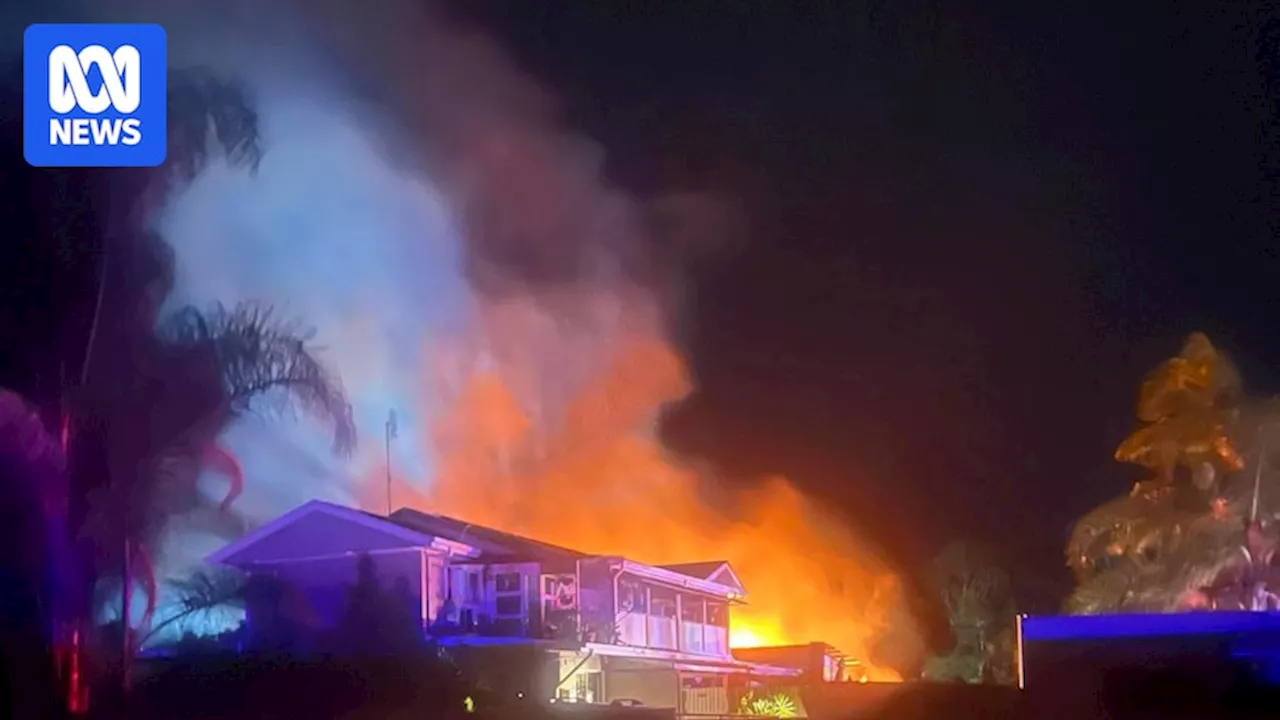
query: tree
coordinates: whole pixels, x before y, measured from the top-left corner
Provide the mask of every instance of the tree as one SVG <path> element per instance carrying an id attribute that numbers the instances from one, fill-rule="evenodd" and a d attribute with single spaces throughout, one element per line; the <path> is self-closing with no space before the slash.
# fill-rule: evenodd
<path id="1" fill-rule="evenodd" d="M 44 717 L 52 713 L 56 687 L 52 677 L 54 649 L 50 642 L 53 626 L 52 612 L 72 588 L 73 561 L 55 508 L 65 490 L 64 458 L 56 439 L 46 431 L 34 407 L 19 395 L 0 388 L 0 576 L 3 580 L 0 606 L 0 691 L 10 698 L 14 716 Z"/>
<path id="2" fill-rule="evenodd" d="M 77 536 L 87 528 L 91 498 L 101 507 L 106 494 L 125 505 L 150 504 L 131 480 L 143 472 L 124 463 L 113 466 L 108 450 L 118 454 L 109 441 L 116 402 L 101 403 L 115 383 L 133 389 L 154 369 L 156 315 L 172 284 L 172 256 L 168 247 L 149 231 L 154 213 L 171 193 L 193 178 L 216 156 L 252 170 L 261 156 L 256 116 L 241 87 L 203 70 L 174 70 L 168 85 L 168 162 L 159 169 L 31 168 L 22 160 L 20 113 L 1 113 L 9 164 L 0 175 L 4 191 L 3 210 L 12 241 L 0 244 L 8 276 L 0 283 L 0 329 L 23 350 L 0 359 L 0 381 L 30 397 L 51 433 L 68 441 L 69 489 L 60 522 Z M 100 573 L 131 574 L 117 567 L 136 551 L 96 549 L 90 541 L 80 548 L 82 580 L 73 608 L 64 613 L 58 632 L 68 638 L 83 638 L 91 626 L 95 580 Z M 7 107 L 20 108 L 21 65 L 12 57 L 6 77 Z M 138 553 L 143 566 L 149 565 L 144 553 Z"/>
<path id="3" fill-rule="evenodd" d="M 148 599 L 142 625 L 147 626 L 155 606 L 154 543 L 170 516 L 191 509 L 198 499 L 194 484 L 202 464 L 212 457 L 227 457 L 215 440 L 230 422 L 259 407 L 254 400 L 268 400 L 265 408 L 283 412 L 299 406 L 334 427 L 336 449 L 349 452 L 355 439 L 350 410 L 340 385 L 315 358 L 305 327 L 276 319 L 268 308 L 246 304 L 229 311 L 217 306 L 203 313 L 189 307 L 163 319 L 158 313 L 173 284 L 173 251 L 149 230 L 156 211 L 170 195 L 190 181 L 215 157 L 254 170 L 261 156 L 255 115 L 242 88 L 202 70 L 176 71 L 170 79 L 168 163 L 156 170 L 101 170 L 80 177 L 97 210 L 102 261 L 98 272 L 92 324 L 75 386 L 68 389 L 64 405 L 71 413 L 72 499 L 68 521 L 87 541 L 89 586 L 114 581 L 121 591 L 120 605 L 127 609 L 134 580 L 140 580 Z M 95 611 L 90 589 L 79 612 L 83 626 Z M 133 644 L 126 621 L 122 646 L 125 674 Z M 238 491 L 234 484 L 225 507 Z"/>
<path id="4" fill-rule="evenodd" d="M 1280 486 L 1274 452 L 1280 449 L 1280 402 L 1245 397 L 1238 372 L 1228 357 L 1200 333 L 1190 335 L 1180 354 L 1160 364 L 1141 384 L 1137 412 L 1140 427 L 1119 445 L 1115 459 L 1143 467 L 1151 476 L 1136 483 L 1130 493 L 1102 504 L 1077 521 L 1067 547 L 1067 562 L 1077 578 L 1077 587 L 1066 603 L 1067 612 L 1085 614 L 1131 611 L 1170 612 L 1208 603 L 1204 592 L 1239 561 L 1245 520 L 1258 518 L 1265 534 L 1274 536 L 1267 509 L 1274 506 Z"/>
<path id="5" fill-rule="evenodd" d="M 315 357 L 308 344 L 311 333 L 295 323 L 277 320 L 269 308 L 245 303 L 230 311 L 218 306 L 204 313 L 188 307 L 167 318 L 116 384 L 108 388 L 88 387 L 101 393 L 85 398 L 102 424 L 110 483 L 93 491 L 86 531 L 97 552 L 99 582 L 117 578 L 126 600 L 136 575 L 147 595 L 147 609 L 140 624 L 144 633 L 154 612 L 157 593 L 152 558 L 168 518 L 193 510 L 199 502 L 197 483 L 203 462 L 220 433 L 233 421 L 256 409 L 279 415 L 299 407 L 331 427 L 337 452 L 349 452 L 355 443 L 351 410 L 339 383 Z M 240 491 L 234 484 L 222 508 Z"/>
<path id="6" fill-rule="evenodd" d="M 926 665 L 925 675 L 931 679 L 982 682 L 985 678 L 1001 675 L 1012 655 L 1005 659 L 999 640 L 1004 632 L 1012 627 L 1015 611 L 1008 575 L 991 560 L 989 553 L 966 543 L 956 542 L 946 547 L 933 562 L 928 583 L 937 592 L 945 607 L 956 642 L 949 655 L 933 657 Z"/>
<path id="7" fill-rule="evenodd" d="M 89 540 L 85 553 L 86 586 L 74 625 L 87 628 L 94 613 L 93 587 L 100 576 L 133 574 L 124 561 L 138 561 L 144 578 L 150 578 L 151 561 L 146 546 L 122 547 L 133 536 L 154 534 L 154 523 L 133 527 L 141 508 L 154 505 L 147 494 L 156 484 L 138 480 L 154 473 L 155 464 L 144 461 L 156 453 L 155 424 L 137 432 L 118 422 L 134 391 L 154 402 L 168 384 L 174 393 L 191 391 L 179 381 L 181 374 L 157 375 L 172 366 L 154 335 L 159 309 L 172 286 L 173 254 L 163 240 L 149 231 L 153 215 L 171 193 L 202 170 L 216 148 L 230 162 L 255 168 L 260 155 L 256 118 L 241 88 L 201 70 L 178 70 L 171 73 L 168 121 L 169 150 L 167 163 L 158 169 L 89 169 L 65 176 L 63 184 L 90 219 L 77 229 L 81 248 L 97 248 L 100 261 L 91 278 L 95 288 L 86 307 L 77 310 L 93 318 L 82 343 L 63 343 L 55 365 L 65 368 L 60 412 L 69 417 L 71 491 L 67 522 L 70 528 Z M 54 204 L 43 209 L 48 214 L 67 213 L 67 206 Z M 203 401 L 215 397 L 210 383 Z M 111 524 L 121 525 L 119 531 L 106 531 Z M 124 581 L 122 588 L 126 594 L 132 583 Z"/>
<path id="8" fill-rule="evenodd" d="M 223 608 L 243 608 L 245 603 L 246 580 L 242 573 L 226 569 L 199 570 L 184 578 L 171 580 L 169 584 L 176 593 L 171 610 L 163 620 L 152 627 L 136 642 L 139 648 L 144 647 L 167 630 L 180 628 L 185 624 Z"/>
<path id="9" fill-rule="evenodd" d="M 399 581 L 389 588 L 382 586 L 375 562 L 368 554 L 358 560 L 356 581 L 348 590 L 346 602 L 339 618 L 328 639 L 331 646 L 341 654 L 349 657 L 390 656 L 411 656 L 422 653 L 425 647 L 423 627 L 406 581 Z"/>

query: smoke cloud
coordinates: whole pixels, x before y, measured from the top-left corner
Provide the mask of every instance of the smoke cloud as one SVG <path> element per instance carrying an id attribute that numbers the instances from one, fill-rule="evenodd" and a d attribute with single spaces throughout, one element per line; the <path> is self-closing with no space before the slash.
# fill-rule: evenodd
<path id="1" fill-rule="evenodd" d="M 566 128 L 555 99 L 485 37 L 403 0 L 352 5 L 338 0 L 280 3 L 137 0 L 104 4 L 94 19 L 159 21 L 168 29 L 172 64 L 204 66 L 246 82 L 259 112 L 266 154 L 256 175 L 216 164 L 170 201 L 155 222 L 177 253 L 175 305 L 262 300 L 316 327 L 324 358 L 340 374 L 351 395 L 363 447 L 349 463 L 332 458 L 325 434 L 311 425 L 244 421 L 224 438 L 245 467 L 246 489 L 237 504 L 255 524 L 315 497 L 382 510 L 383 423 L 394 408 L 402 433 L 390 452 L 398 505 L 410 504 L 597 552 L 614 552 L 655 563 L 729 559 L 757 601 L 736 618 L 742 642 L 826 640 L 865 657 L 894 597 L 892 576 L 874 554 L 780 479 L 749 495 L 731 493 L 668 458 L 653 436 L 659 410 L 691 388 L 684 361 L 668 339 L 681 294 L 669 241 L 700 247 L 725 227 L 723 206 L 689 194 L 639 201 L 608 182 L 600 146 Z M 224 540 L 177 521 L 161 568 L 172 574 L 202 557 Z M 220 479 L 209 477 L 207 492 L 221 498 Z"/>

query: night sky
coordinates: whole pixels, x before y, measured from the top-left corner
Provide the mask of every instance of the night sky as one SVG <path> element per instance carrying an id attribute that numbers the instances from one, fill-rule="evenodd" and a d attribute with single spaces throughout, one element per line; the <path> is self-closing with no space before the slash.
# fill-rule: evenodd
<path id="1" fill-rule="evenodd" d="M 611 175 L 638 192 L 681 187 L 738 198 L 748 221 L 733 243 L 695 265 L 681 332 L 701 388 L 668 415 L 664 433 L 672 446 L 743 479 L 778 471 L 842 508 L 853 523 L 908 563 L 920 563 L 951 538 L 998 544 L 1029 605 L 1050 609 L 1069 582 L 1060 554 L 1074 517 L 1128 488 L 1137 473 L 1111 462 L 1111 452 L 1131 427 L 1136 388 L 1144 371 L 1177 350 L 1185 333 L 1202 328 L 1240 361 L 1252 392 L 1275 392 L 1280 343 L 1272 322 L 1280 305 L 1274 232 L 1275 90 L 1262 38 L 1279 34 L 1265 11 L 1240 2 L 1228 9 L 1132 10 L 1098 2 L 1043 10 L 1025 3 L 1007 12 L 985 3 L 790 3 L 738 0 L 733 2 L 469 3 L 471 16 L 496 33 L 526 65 L 566 95 L 569 120 L 608 145 Z"/>

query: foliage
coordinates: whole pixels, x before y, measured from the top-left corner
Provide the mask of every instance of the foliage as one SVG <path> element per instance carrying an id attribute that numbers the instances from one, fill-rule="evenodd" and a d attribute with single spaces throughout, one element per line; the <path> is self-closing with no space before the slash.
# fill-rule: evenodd
<path id="1" fill-rule="evenodd" d="M 242 85 L 218 76 L 204 68 L 180 68 L 172 71 L 169 80 L 168 113 L 167 121 L 169 145 L 168 163 L 173 176 L 180 181 L 192 181 L 208 163 L 210 146 L 219 148 L 229 164 L 256 170 L 262 157 L 257 114 L 249 100 L 247 91 Z"/>
<path id="2" fill-rule="evenodd" d="M 185 578 L 172 580 L 168 583 L 177 596 L 168 615 L 136 643 L 140 648 L 145 646 L 167 629 L 187 623 L 224 608 L 243 608 L 245 601 L 246 578 L 236 570 L 219 568 L 197 571 Z"/>
<path id="3" fill-rule="evenodd" d="M 739 700 L 739 713 L 748 716 L 762 716 L 778 718 L 792 718 L 799 717 L 798 704 L 790 694 L 783 692 L 777 692 L 767 696 L 757 697 L 753 692 L 749 692 Z"/>
<path id="4" fill-rule="evenodd" d="M 172 315 L 159 330 L 159 336 L 167 347 L 210 363 L 216 369 L 222 392 L 222 404 L 210 412 L 219 412 L 222 423 L 250 412 L 254 400 L 261 398 L 268 401 L 267 407 L 279 413 L 288 413 L 295 403 L 315 418 L 332 427 L 334 450 L 345 455 L 354 450 L 355 431 L 352 413 L 339 381 L 316 357 L 310 343 L 316 333 L 296 322 L 277 318 L 270 307 L 247 301 L 229 311 L 219 304 L 203 313 L 189 307 Z"/>
<path id="5" fill-rule="evenodd" d="M 341 616 L 324 644 L 332 651 L 345 656 L 382 655 L 407 655 L 422 654 L 425 645 L 424 629 L 407 585 L 401 584 L 385 589 L 379 579 L 375 561 L 366 554 L 358 562 L 356 582 L 349 588 Z"/>
<path id="6" fill-rule="evenodd" d="M 1141 425 L 1116 451 L 1117 460 L 1141 465 L 1151 476 L 1135 485 L 1131 493 L 1098 506 L 1077 522 L 1067 547 L 1067 562 L 1076 575 L 1077 587 L 1066 603 L 1065 611 L 1078 614 L 1113 612 L 1168 612 L 1188 608 L 1239 560 L 1243 522 L 1253 515 L 1256 497 L 1258 517 L 1267 536 L 1275 532 L 1268 511 L 1275 503 L 1280 480 L 1270 453 L 1280 446 L 1280 402 L 1248 398 L 1240 391 L 1240 375 L 1230 360 L 1198 332 L 1190 337 L 1180 354 L 1157 367 L 1143 382 L 1136 413 Z"/>
<path id="7" fill-rule="evenodd" d="M 974 653 L 953 652 L 944 656 L 933 656 L 927 661 L 922 674 L 923 679 L 936 682 L 961 682 L 973 684 L 981 683 L 983 679 L 984 659 L 982 655 Z"/>
<path id="8" fill-rule="evenodd" d="M 150 232 L 152 217 L 172 192 L 191 180 L 206 165 L 212 148 L 219 148 L 230 163 L 255 168 L 261 153 L 256 119 L 244 89 L 202 70 L 175 71 L 170 82 L 167 165 L 158 170 L 109 170 L 86 175 L 88 193 L 104 205 L 100 217 L 102 263 L 97 274 L 99 291 L 79 386 L 68 389 L 67 405 L 74 417 L 72 528 L 94 541 L 94 575 L 108 577 L 123 570 L 126 538 L 135 541 L 129 552 L 142 554 L 137 560 L 149 567 L 145 551 L 168 515 L 179 511 L 193 499 L 189 484 L 165 475 L 173 469 L 170 454 L 191 455 L 196 436 L 213 436 L 220 429 L 207 409 L 220 403 L 216 367 L 210 365 L 192 373 L 201 357 L 165 346 L 155 334 L 157 314 L 173 283 L 173 252 L 163 239 Z"/>
<path id="9" fill-rule="evenodd" d="M 971 544 L 956 542 L 946 547 L 934 561 L 932 569 L 931 585 L 939 592 L 953 627 L 985 628 L 992 625 L 1009 610 L 1011 599 L 1009 579 L 1006 573 L 995 565 L 986 553 Z"/>
<path id="10" fill-rule="evenodd" d="M 930 680 L 977 682 L 1004 678 L 1011 663 L 1012 651 L 1005 652 L 1003 639 L 1011 637 L 1015 608 L 1008 575 L 991 560 L 991 553 L 967 543 L 956 542 L 946 547 L 933 562 L 928 583 L 938 594 L 946 610 L 956 643 L 948 656 L 934 656 L 925 665 L 923 676 Z"/>
<path id="11" fill-rule="evenodd" d="M 355 442 L 351 410 L 338 381 L 327 372 L 307 343 L 312 334 L 295 323 L 278 320 L 268 309 L 248 302 L 228 311 L 218 305 L 205 314 L 187 307 L 163 322 L 147 352 L 135 355 L 133 375 L 120 379 L 131 384 L 92 399 L 106 439 L 111 484 L 93 491 L 87 532 L 102 558 L 100 577 L 110 577 L 123 561 L 121 553 L 126 541 L 142 553 L 153 548 L 169 517 L 195 510 L 201 502 L 197 486 L 205 451 L 232 421 L 252 411 L 255 398 L 267 398 L 269 409 L 282 414 L 297 405 L 333 428 L 336 449 L 348 453 Z"/>
<path id="12" fill-rule="evenodd" d="M 197 509 L 202 502 L 195 483 L 218 435 L 235 419 L 249 412 L 256 397 L 268 400 L 263 408 L 279 412 L 298 407 L 333 427 L 336 449 L 349 453 L 354 440 L 350 409 L 337 380 L 326 373 L 307 344 L 312 335 L 296 323 L 278 321 L 266 307 L 245 304 L 229 311 L 217 306 L 204 313 L 188 308 L 160 321 L 158 314 L 173 286 L 173 250 L 151 230 L 156 212 L 216 158 L 254 172 L 262 156 L 257 117 L 244 87 L 199 68 L 172 72 L 168 101 L 169 150 L 166 164 L 157 170 L 118 170 L 89 172 L 87 190 L 101 205 L 102 258 L 98 300 L 79 386 L 67 390 L 67 405 L 74 419 L 71 526 L 93 547 L 90 587 L 107 588 L 113 584 L 126 594 L 139 582 L 148 600 L 143 626 L 148 626 L 157 596 L 154 570 L 157 541 L 171 517 Z M 97 613 L 99 606 L 86 595 L 80 615 Z M 224 506 L 240 491 L 235 483 Z"/>

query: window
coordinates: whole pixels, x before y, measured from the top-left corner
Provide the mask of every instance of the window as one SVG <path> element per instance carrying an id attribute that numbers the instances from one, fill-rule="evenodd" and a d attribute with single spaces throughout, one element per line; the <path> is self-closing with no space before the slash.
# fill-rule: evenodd
<path id="1" fill-rule="evenodd" d="M 722 603 L 709 602 L 707 605 L 707 624 L 720 627 L 727 627 L 727 607 Z"/>
<path id="2" fill-rule="evenodd" d="M 521 574 L 517 572 L 503 572 L 494 574 L 494 613 L 499 618 L 509 618 L 520 619 L 524 617 L 524 607 L 525 601 Z"/>
<path id="3" fill-rule="evenodd" d="M 467 570 L 466 602 L 471 603 L 478 603 L 481 597 L 480 586 L 480 578 L 479 571 L 475 570 Z"/>
<path id="4" fill-rule="evenodd" d="M 700 623 L 704 622 L 704 600 L 699 597 L 686 595 L 682 597 L 681 608 L 681 619 L 685 622 L 691 622 Z"/>
<path id="5" fill-rule="evenodd" d="M 621 612 L 642 613 L 648 613 L 647 588 L 643 583 L 633 578 L 622 577 L 619 582 L 619 590 L 618 607 Z"/>
<path id="6" fill-rule="evenodd" d="M 660 599 L 655 597 L 652 601 L 652 609 L 651 614 L 662 617 L 674 618 L 676 614 L 676 606 L 674 600 L 664 599 Z"/>
<path id="7" fill-rule="evenodd" d="M 522 598 L 518 595 L 504 595 L 496 597 L 495 606 L 496 615 L 503 617 L 517 617 L 522 615 Z"/>

